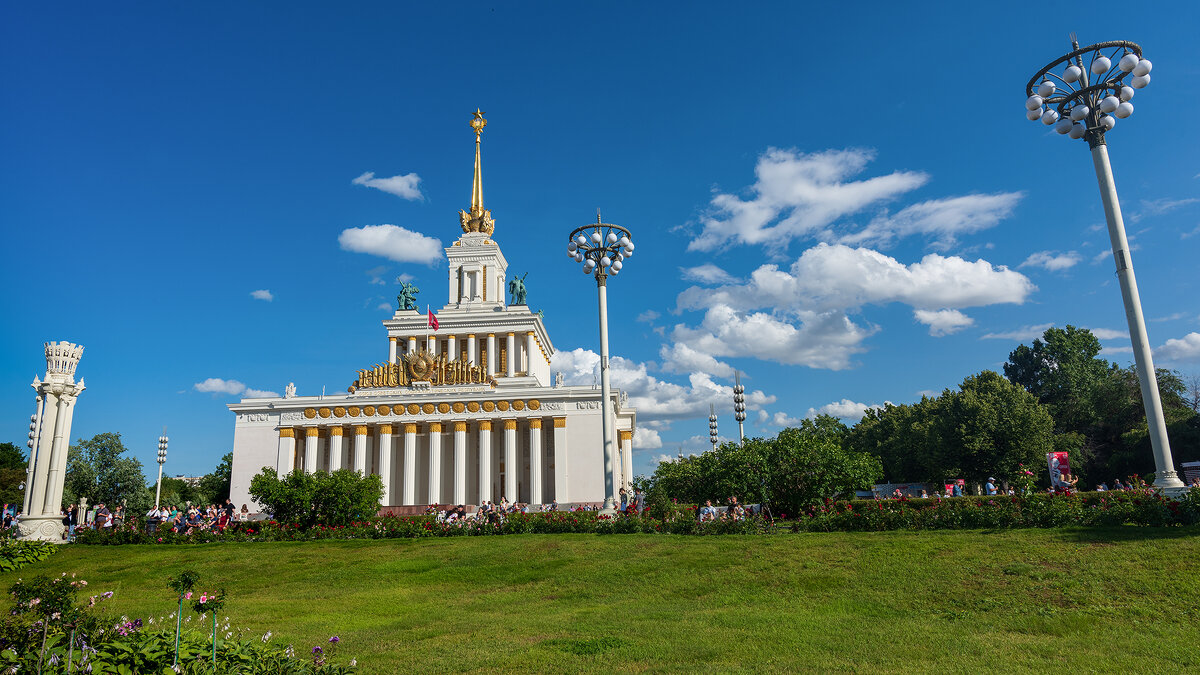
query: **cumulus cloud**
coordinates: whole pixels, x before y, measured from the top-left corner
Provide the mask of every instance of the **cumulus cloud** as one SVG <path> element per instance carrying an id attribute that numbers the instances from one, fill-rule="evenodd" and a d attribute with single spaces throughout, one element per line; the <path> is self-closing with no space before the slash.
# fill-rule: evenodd
<path id="1" fill-rule="evenodd" d="M 1154 351 L 1155 358 L 1171 362 L 1200 362 L 1200 333 L 1192 332 L 1181 338 L 1170 339 L 1163 345 Z"/>
<path id="2" fill-rule="evenodd" d="M 1103 328 L 1087 328 L 1097 339 L 1103 340 L 1122 339 L 1129 340 L 1129 334 L 1128 330 L 1111 329 Z"/>
<path id="3" fill-rule="evenodd" d="M 662 345 L 660 355 L 663 360 L 663 371 L 678 373 L 704 372 L 710 373 L 718 377 L 728 378 L 734 376 L 734 369 L 729 364 L 719 361 L 712 356 L 698 351 L 683 343 L 676 343 L 670 346 Z"/>
<path id="4" fill-rule="evenodd" d="M 374 188 L 410 201 L 422 200 L 423 196 L 419 189 L 420 177 L 415 173 L 394 176 L 387 178 L 375 178 L 374 172 L 366 172 L 352 180 L 353 184 Z"/>
<path id="5" fill-rule="evenodd" d="M 392 304 L 386 302 L 382 302 L 377 305 L 376 309 L 380 310 L 389 311 L 393 310 Z"/>
<path id="6" fill-rule="evenodd" d="M 840 401 L 832 402 L 818 408 L 809 408 L 806 417 L 811 419 L 821 415 L 829 415 L 844 420 L 852 420 L 856 422 L 861 419 L 868 409 L 882 409 L 885 404 L 867 404 L 856 402 L 845 398 Z"/>
<path id="7" fill-rule="evenodd" d="M 1070 251 L 1060 254 L 1050 251 L 1040 251 L 1030 255 L 1019 267 L 1040 267 L 1050 271 L 1060 271 L 1068 269 L 1079 263 L 1082 258 L 1076 251 Z"/>
<path id="8" fill-rule="evenodd" d="M 1023 193 L 998 193 L 994 194 L 976 194 L 926 201 L 906 207 L 894 215 L 884 213 L 876 217 L 861 231 L 843 236 L 840 241 L 850 244 L 874 243 L 884 245 L 902 237 L 914 235 L 925 235 L 932 238 L 935 247 L 945 249 L 956 243 L 958 235 L 971 233 L 990 228 L 1009 216 L 1022 197 Z"/>
<path id="9" fill-rule="evenodd" d="M 1191 198 L 1177 199 L 1161 198 L 1154 200 L 1141 200 L 1139 206 L 1138 210 L 1130 214 L 1130 220 L 1135 223 L 1148 216 L 1153 216 L 1162 215 L 1179 209 L 1185 206 L 1195 203 L 1200 202 L 1200 198 Z"/>
<path id="10" fill-rule="evenodd" d="M 657 449 L 662 447 L 663 443 L 658 431 L 650 428 L 640 426 L 635 429 L 632 441 L 634 449 Z"/>
<path id="11" fill-rule="evenodd" d="M 692 267 L 683 267 L 679 268 L 682 274 L 684 280 L 708 284 L 723 284 L 734 283 L 738 280 L 717 265 L 710 263 L 706 263 L 701 265 Z"/>
<path id="12" fill-rule="evenodd" d="M 974 324 L 974 319 L 957 310 L 948 309 L 940 310 L 930 310 L 916 309 L 913 315 L 919 322 L 930 326 L 930 335 L 937 337 L 948 335 L 959 331 Z"/>
<path id="13" fill-rule="evenodd" d="M 1029 325 L 1009 331 L 987 333 L 981 336 L 981 339 L 999 339 L 1019 341 L 1022 342 L 1042 337 L 1045 331 L 1054 326 L 1053 322 L 1044 324 Z"/>
<path id="14" fill-rule="evenodd" d="M 254 299 L 271 302 L 274 298 L 274 297 L 271 291 L 266 289 L 253 290 L 249 295 Z"/>
<path id="15" fill-rule="evenodd" d="M 387 285 L 387 283 L 381 276 L 388 271 L 388 267 L 384 266 L 377 266 L 364 271 L 364 272 L 370 279 L 369 283 L 375 285 Z"/>
<path id="16" fill-rule="evenodd" d="M 198 392 L 218 394 L 235 395 L 241 394 L 246 398 L 256 398 L 279 397 L 277 393 L 269 391 L 248 388 L 244 383 L 232 379 L 228 380 L 220 378 L 208 378 L 192 386 Z"/>
<path id="17" fill-rule="evenodd" d="M 374 255 L 400 262 L 414 262 L 432 265 L 443 257 L 443 249 L 440 240 L 391 224 L 365 226 L 357 228 L 348 228 L 342 231 L 338 239 L 340 246 L 344 250 Z"/>
<path id="18" fill-rule="evenodd" d="M 636 321 L 650 323 L 661 317 L 660 313 L 654 310 L 650 310 L 648 309 L 639 314 L 636 318 Z"/>
<path id="19" fill-rule="evenodd" d="M 643 420 L 651 422 L 707 417 L 709 403 L 732 401 L 732 387 L 716 383 L 708 373 L 690 373 L 687 386 L 661 380 L 649 374 L 646 365 L 619 356 L 610 358 L 610 376 L 612 385 L 628 393 L 630 405 L 638 410 L 639 425 Z M 552 358 L 551 369 L 562 371 L 566 382 L 573 385 L 590 385 L 599 379 L 599 355 L 589 350 L 578 348 L 571 351 L 557 351 Z M 752 411 L 775 402 L 776 397 L 757 390 L 745 392 L 747 407 Z"/>

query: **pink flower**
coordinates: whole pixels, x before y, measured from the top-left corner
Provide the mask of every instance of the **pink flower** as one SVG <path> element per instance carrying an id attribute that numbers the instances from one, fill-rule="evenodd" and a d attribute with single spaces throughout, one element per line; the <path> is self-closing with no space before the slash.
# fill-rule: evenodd
<path id="1" fill-rule="evenodd" d="M 199 600 L 200 603 L 202 604 L 206 603 L 207 599 L 207 595 L 206 594 L 202 594 Z"/>
<path id="2" fill-rule="evenodd" d="M 193 593 L 189 591 L 190 592 L 185 593 L 184 598 L 190 600 L 193 594 Z"/>

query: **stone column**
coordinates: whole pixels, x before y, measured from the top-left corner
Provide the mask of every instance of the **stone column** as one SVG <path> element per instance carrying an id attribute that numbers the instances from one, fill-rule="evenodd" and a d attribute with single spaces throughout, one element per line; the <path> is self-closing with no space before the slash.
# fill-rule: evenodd
<path id="1" fill-rule="evenodd" d="M 453 425 L 454 433 L 454 472 L 454 504 L 465 504 L 466 498 L 466 433 L 467 423 L 463 421 L 455 421 Z"/>
<path id="2" fill-rule="evenodd" d="M 417 425 L 413 423 L 404 423 L 404 473 L 402 499 L 402 505 L 416 505 L 415 489 L 416 481 L 416 439 Z"/>
<path id="3" fill-rule="evenodd" d="M 542 494 L 542 422 L 541 418 L 533 418 L 529 420 L 530 440 L 530 455 L 531 459 L 530 474 L 530 504 L 539 504 L 543 503 Z"/>
<path id="4" fill-rule="evenodd" d="M 431 356 L 436 356 L 439 352 L 438 346 L 439 344 L 438 335 L 435 334 L 427 336 L 427 350 Z"/>
<path id="5" fill-rule="evenodd" d="M 487 361 L 486 366 L 488 376 L 494 376 L 496 372 L 496 341 L 494 332 L 487 335 L 486 350 Z"/>
<path id="6" fill-rule="evenodd" d="M 22 539 L 38 540 L 63 544 L 63 527 L 61 523 L 61 503 L 66 467 L 74 402 L 85 388 L 82 378 L 77 384 L 74 380 L 75 370 L 84 348 L 66 341 L 45 343 L 44 353 L 47 366 L 44 381 L 35 377 L 31 385 L 37 393 L 38 409 L 32 420 L 30 449 L 23 514 L 18 526 L 18 536 Z"/>
<path id="7" fill-rule="evenodd" d="M 66 457 L 68 450 L 69 438 L 64 439 L 64 428 L 69 429 L 71 425 L 74 397 L 65 392 L 57 396 L 57 411 L 54 423 L 54 433 L 45 484 L 45 495 L 42 511 L 44 515 L 58 515 L 61 511 L 61 503 L 65 472 Z"/>
<path id="8" fill-rule="evenodd" d="M 332 472 L 342 469 L 343 446 L 343 437 L 344 429 L 340 426 L 329 427 L 329 471 Z"/>
<path id="9" fill-rule="evenodd" d="M 417 352 L 417 340 L 415 336 L 410 336 L 408 339 L 408 347 L 407 354 L 413 354 Z"/>
<path id="10" fill-rule="evenodd" d="M 383 486 L 383 491 L 380 504 L 385 507 L 391 505 L 392 485 L 392 465 L 391 460 L 393 427 L 389 424 L 383 424 L 379 426 L 380 435 L 379 446 L 379 462 L 378 467 Z"/>
<path id="11" fill-rule="evenodd" d="M 517 464 L 517 440 L 516 435 L 517 419 L 504 420 L 505 456 L 505 485 L 504 496 L 511 502 L 517 501 L 517 476 L 519 470 Z"/>
<path id="12" fill-rule="evenodd" d="M 364 425 L 354 426 L 355 445 L 354 443 L 354 462 L 353 469 L 364 475 L 366 474 L 366 444 L 368 431 L 368 427 Z"/>
<path id="13" fill-rule="evenodd" d="M 506 376 L 511 378 L 515 376 L 516 347 L 515 334 L 509 331 L 506 341 Z"/>
<path id="14" fill-rule="evenodd" d="M 296 446 L 295 441 L 295 431 L 292 427 L 279 428 L 279 439 L 277 455 L 277 474 L 281 477 L 289 473 L 293 470 Z"/>
<path id="15" fill-rule="evenodd" d="M 389 356 L 388 360 L 389 364 L 395 364 L 397 359 L 397 344 L 398 336 L 389 336 Z"/>
<path id="16" fill-rule="evenodd" d="M 452 334 L 447 336 L 448 341 L 447 348 L 447 361 L 454 361 L 458 360 L 458 352 L 459 354 L 457 339 L 455 335 Z"/>
<path id="17" fill-rule="evenodd" d="M 429 477 L 428 504 L 440 503 L 441 459 L 441 436 L 442 426 L 440 422 L 430 422 L 429 427 Z"/>
<path id="18" fill-rule="evenodd" d="M 477 339 L 475 334 L 467 334 L 467 356 L 468 364 L 472 366 L 476 365 L 477 359 Z"/>
<path id="19" fill-rule="evenodd" d="M 570 502 L 568 487 L 568 455 L 567 440 L 566 417 L 555 417 L 553 420 L 555 472 L 555 497 L 560 504 Z"/>
<path id="20" fill-rule="evenodd" d="M 630 485 L 633 477 L 632 444 L 633 430 L 622 430 L 618 432 L 622 463 L 622 474 L 621 485 L 626 487 L 627 491 L 631 491 Z"/>
<path id="21" fill-rule="evenodd" d="M 319 427 L 306 427 L 306 434 L 304 466 L 305 473 L 311 474 L 315 472 L 317 465 L 319 438 Z"/>
<path id="22" fill-rule="evenodd" d="M 493 497 L 491 492 L 492 482 L 492 476 L 491 472 L 492 464 L 491 442 L 492 438 L 492 424 L 490 420 L 481 420 L 479 424 L 478 437 L 478 444 L 480 460 L 479 481 L 479 487 L 480 501 L 492 501 Z"/>
<path id="23" fill-rule="evenodd" d="M 526 375 L 532 376 L 534 372 L 535 355 L 538 351 L 535 332 L 529 331 L 526 336 L 526 346 L 524 362 L 524 368 Z"/>

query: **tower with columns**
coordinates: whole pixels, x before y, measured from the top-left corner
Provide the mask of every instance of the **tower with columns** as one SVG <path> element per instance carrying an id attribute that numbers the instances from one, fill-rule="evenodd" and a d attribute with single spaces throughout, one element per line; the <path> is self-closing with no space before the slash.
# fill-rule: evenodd
<path id="1" fill-rule="evenodd" d="M 28 446 L 30 450 L 22 515 L 18 525 L 20 538 L 64 543 L 61 509 L 69 442 L 75 402 L 85 388 L 83 378 L 77 384 L 74 379 L 76 368 L 84 350 L 82 346 L 64 341 L 45 343 L 46 372 L 43 381 L 35 377 L 31 385 L 36 391 L 36 412 L 31 418 Z"/>
<path id="2" fill-rule="evenodd" d="M 435 312 L 439 328 L 433 329 L 422 311 L 401 309 L 382 322 L 387 336 L 387 359 L 360 370 L 345 394 L 245 400 L 229 406 L 236 415 L 231 496 L 236 503 L 251 503 L 249 480 L 267 465 L 280 472 L 353 470 L 380 475 L 385 485 L 381 508 L 405 513 L 432 504 L 473 504 L 504 499 L 529 504 L 600 503 L 604 498 L 600 391 L 590 386 L 556 386 L 549 364 L 555 350 L 541 317 L 526 306 L 507 303 L 508 262 L 493 237 L 497 224 L 482 199 L 481 135 L 487 123 L 478 109 L 469 123 L 475 134 L 475 165 L 470 208 L 459 212 L 461 234 L 445 251 L 448 264 L 447 302 Z M 632 444 L 637 411 L 622 405 L 619 391 L 612 392 L 621 461 L 613 463 L 614 484 L 627 486 L 632 478 Z"/>

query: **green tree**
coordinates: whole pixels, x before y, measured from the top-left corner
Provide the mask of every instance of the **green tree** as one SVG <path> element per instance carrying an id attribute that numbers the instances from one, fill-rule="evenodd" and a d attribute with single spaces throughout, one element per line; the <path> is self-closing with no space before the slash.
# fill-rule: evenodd
<path id="1" fill-rule="evenodd" d="M 204 502 L 211 504 L 223 504 L 230 494 L 230 490 L 232 466 L 232 452 L 224 454 L 214 471 L 202 477 L 199 483 L 198 492 Z"/>
<path id="2" fill-rule="evenodd" d="M 19 509 L 25 495 L 21 488 L 26 478 L 27 462 L 24 452 L 16 445 L 11 442 L 0 443 L 0 503 L 17 504 Z"/>
<path id="3" fill-rule="evenodd" d="M 381 478 L 376 475 L 363 475 L 356 471 L 344 469 L 333 472 L 318 471 L 310 474 L 298 469 L 280 478 L 274 468 L 268 467 L 251 479 L 249 494 L 280 522 L 308 528 L 314 525 L 339 526 L 373 516 L 378 513 L 383 487 Z"/>
<path id="4" fill-rule="evenodd" d="M 899 405 L 887 404 L 882 408 L 868 409 L 861 420 L 849 431 L 847 445 L 856 451 L 869 453 L 881 461 L 885 479 L 890 482 L 907 482 L 939 479 L 944 476 L 956 475 L 956 471 L 945 463 L 948 453 L 942 453 L 938 427 L 941 399 L 924 396 L 918 403 Z M 948 389 L 942 397 L 950 393 Z"/>
<path id="5" fill-rule="evenodd" d="M 69 448 L 64 490 L 64 505 L 77 502 L 80 497 L 87 497 L 90 504 L 105 503 L 111 508 L 125 502 L 129 513 L 139 515 L 147 511 L 152 503 L 152 495 L 147 494 L 145 477 L 141 463 L 136 458 L 125 456 L 126 451 L 119 433 L 100 433 L 88 440 L 81 439 Z"/>

